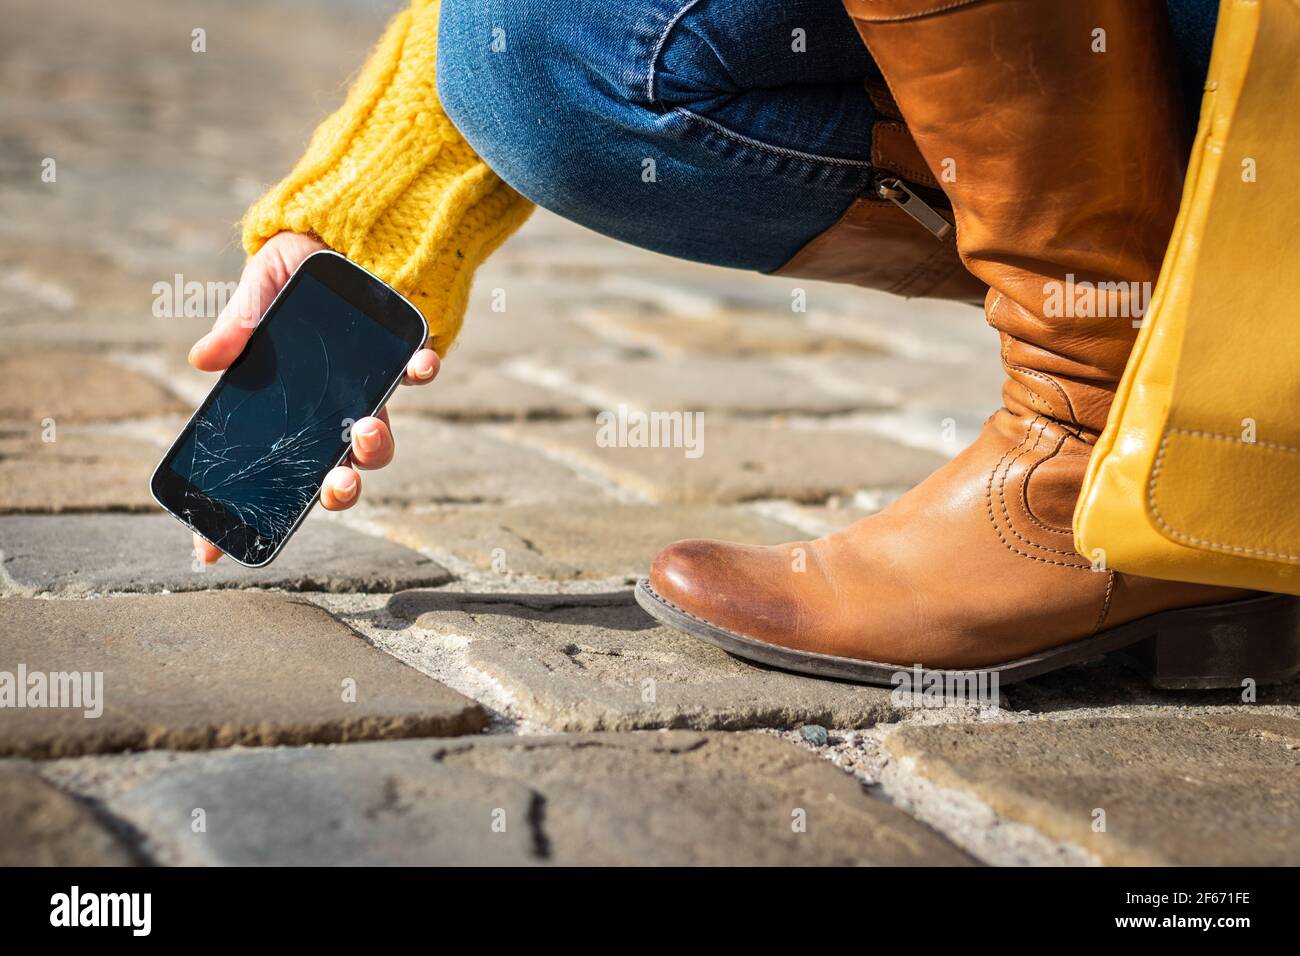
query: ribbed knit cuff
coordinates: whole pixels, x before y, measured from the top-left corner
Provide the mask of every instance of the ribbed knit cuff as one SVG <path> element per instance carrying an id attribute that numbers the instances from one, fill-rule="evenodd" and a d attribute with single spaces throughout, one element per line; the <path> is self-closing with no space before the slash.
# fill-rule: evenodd
<path id="1" fill-rule="evenodd" d="M 243 218 L 243 245 L 250 256 L 281 230 L 312 235 L 391 284 L 421 309 L 430 326 L 430 345 L 444 355 L 461 328 L 474 268 L 528 217 L 533 205 L 500 180 L 470 148 L 443 111 L 437 97 L 435 73 L 439 0 L 416 0 L 411 7 L 394 18 L 340 108 L 316 130 L 305 153 L 289 176 L 255 203 Z"/>

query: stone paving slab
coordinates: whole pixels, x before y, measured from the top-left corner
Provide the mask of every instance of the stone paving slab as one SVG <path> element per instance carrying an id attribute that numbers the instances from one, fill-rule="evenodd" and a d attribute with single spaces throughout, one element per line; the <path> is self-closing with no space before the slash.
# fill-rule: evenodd
<path id="1" fill-rule="evenodd" d="M 188 361 L 188 353 L 194 342 L 189 339 L 148 350 L 133 350 L 131 356 L 143 369 L 183 399 L 185 406 L 185 422 L 219 380 L 219 373 L 207 373 L 193 368 Z M 195 341 L 205 330 L 197 327 Z"/>
<path id="2" fill-rule="evenodd" d="M 897 494 L 881 495 L 878 499 L 852 504 L 834 500 L 828 505 L 809 505 L 784 507 L 773 515 L 799 525 L 807 537 L 819 537 L 845 528 L 859 520 L 877 512 L 895 498 Z"/>
<path id="3" fill-rule="evenodd" d="M 0 760 L 0 818 L 5 822 L 0 828 L 0 866 L 131 866 L 138 862 L 136 855 L 83 804 L 46 782 L 24 761 Z"/>
<path id="4" fill-rule="evenodd" d="M 420 418 L 409 414 L 392 417 L 396 451 L 394 461 L 382 470 L 363 473 L 363 498 L 369 505 L 405 505 L 538 503 L 558 501 L 597 501 L 610 497 L 600 486 L 579 478 L 571 468 L 531 449 L 500 440 L 475 427 L 454 425 Z"/>
<path id="5" fill-rule="evenodd" d="M 254 587 L 302 591 L 385 593 L 413 587 L 435 586 L 451 580 L 450 572 L 422 554 L 321 517 L 307 519 L 274 562 L 266 568 L 248 569 L 226 559 L 208 567 L 195 562 L 190 533 L 170 515 L 96 514 L 0 517 L 0 566 L 21 589 L 72 596 L 105 591 L 137 592 L 182 591 Z"/>
<path id="6" fill-rule="evenodd" d="M 124 511 L 151 511 L 157 508 L 149 492 L 148 481 L 165 449 L 153 444 L 121 435 L 91 431 L 84 428 L 55 426 L 54 442 L 43 441 L 40 423 L 0 423 L 0 512 L 49 512 L 103 510 Z"/>
<path id="7" fill-rule="evenodd" d="M 808 312 L 806 320 L 811 328 L 874 344 L 886 352 L 909 361 L 990 362 L 998 368 L 999 335 L 987 325 L 982 307 L 937 299 L 902 299 L 885 292 L 832 283 L 805 283 L 783 279 L 781 283 L 808 289 Z"/>
<path id="8" fill-rule="evenodd" d="M 542 208 L 536 208 L 530 218 L 527 231 L 516 235 L 496 253 L 491 261 L 513 268 L 543 275 L 549 274 L 552 263 L 562 263 L 577 274 L 591 278 L 604 277 L 611 268 L 615 273 L 678 266 L 681 261 L 608 238 L 588 228 Z M 551 284 L 552 288 L 566 286 L 568 282 Z"/>
<path id="9" fill-rule="evenodd" d="M 946 362 L 911 356 L 884 355 L 863 357 L 834 355 L 812 359 L 795 358 L 786 362 L 792 371 L 816 378 L 827 390 L 850 392 L 868 381 L 884 403 L 896 407 L 891 411 L 866 413 L 858 417 L 870 423 L 873 431 L 912 445 L 931 448 L 951 457 L 975 439 L 989 416 L 1001 405 L 1001 389 L 1005 378 L 993 341 L 988 354 L 959 362 Z"/>
<path id="10" fill-rule="evenodd" d="M 997 339 L 976 307 L 928 299 L 903 300 L 893 295 L 848 285 L 771 276 L 713 267 L 660 255 L 608 239 L 539 208 L 524 230 L 504 246 L 488 264 L 509 262 L 514 270 L 549 280 L 550 296 L 567 294 L 572 304 L 572 288 L 582 288 L 582 308 L 629 314 L 661 315 L 716 320 L 731 316 L 793 318 L 823 338 L 840 338 L 871 348 L 899 341 L 909 352 L 920 346 L 953 354 L 970 343 L 989 348 L 996 359 Z M 802 293 L 807 312 L 792 312 L 795 293 Z M 608 336 L 610 327 L 587 322 L 584 315 L 580 320 Z"/>
<path id="11" fill-rule="evenodd" d="M 820 503 L 833 496 L 850 497 L 860 489 L 909 488 L 945 462 L 946 458 L 934 452 L 912 448 L 864 432 L 830 427 L 791 428 L 777 420 L 758 422 L 737 421 L 705 415 L 701 456 L 689 459 L 684 448 L 598 447 L 596 422 L 533 423 L 512 432 L 519 440 L 551 451 L 606 475 L 611 480 L 656 502 L 690 504 L 709 502 L 725 503 L 784 497 L 801 503 Z"/>
<path id="12" fill-rule="evenodd" d="M 667 356 L 697 355 L 748 358 L 785 358 L 789 356 L 881 355 L 880 347 L 813 330 L 793 316 L 725 308 L 709 311 L 703 315 L 680 314 L 632 304 L 585 309 L 579 316 L 582 323 L 605 337 L 630 346 L 648 348 Z"/>
<path id="13" fill-rule="evenodd" d="M 416 590 L 399 593 L 389 601 L 388 611 L 441 637 L 467 641 L 464 663 L 500 682 L 524 717 L 559 731 L 615 731 L 651 728 L 736 729 L 796 726 L 807 723 L 838 727 L 863 727 L 901 716 L 890 700 L 890 689 L 827 681 L 750 665 L 709 644 L 656 623 L 634 601 L 630 592 L 595 595 L 485 595 Z"/>
<path id="14" fill-rule="evenodd" d="M 137 18 L 90 10 L 74 0 L 14 0 L 7 4 L 0 86 L 6 94 L 4 170 L 16 187 L 6 195 L 4 222 L 14 224 L 15 239 L 46 240 L 52 270 L 70 246 L 109 253 L 144 278 L 135 310 L 163 336 L 174 327 L 180 337 L 194 337 L 181 323 L 155 320 L 149 313 L 152 281 L 169 280 L 177 270 L 199 280 L 235 278 L 242 258 L 235 225 L 249 202 L 267 185 L 278 180 L 300 154 L 310 132 L 345 94 L 344 76 L 362 62 L 382 28 L 385 13 L 374 6 L 334 5 L 327 16 L 304 18 L 292 7 L 219 12 L 198 0 L 152 3 Z M 209 31 L 209 51 L 197 55 L 175 37 L 188 37 L 197 23 Z M 40 183 L 40 160 L 47 155 L 59 161 L 57 183 Z M 116 324 L 104 319 L 88 326 L 112 336 Z M 69 44 L 67 29 L 74 22 L 84 42 Z M 93 284 L 84 306 L 98 307 Z M 291 68 L 284 63 L 283 51 L 296 50 Z"/>
<path id="15" fill-rule="evenodd" d="M 558 392 L 514 379 L 494 369 L 456 360 L 453 355 L 442 368 L 435 382 L 428 386 L 399 388 L 389 403 L 390 410 L 398 414 L 413 412 L 433 416 L 450 421 L 469 422 L 558 419 L 594 415 L 591 405 Z"/>
<path id="16" fill-rule="evenodd" d="M 683 507 L 592 504 L 563 506 L 526 506 L 415 513 L 392 513 L 374 519 L 394 541 L 413 547 L 447 551 L 489 573 L 504 575 L 520 574 L 559 580 L 622 577 L 630 582 L 647 573 L 653 557 L 665 546 L 681 538 L 706 537 L 760 544 L 775 544 L 800 538 L 798 531 L 783 523 L 736 508 L 709 506 Z M 0 521 L 0 547 L 4 539 Z"/>
<path id="17" fill-rule="evenodd" d="M 855 356 L 834 355 L 797 364 L 835 384 L 846 384 L 867 381 L 887 395 L 891 403 L 917 407 L 952 416 L 976 416 L 982 421 L 1001 405 L 1001 389 L 1006 376 L 998 360 L 995 341 L 986 361 L 942 362 L 911 357 L 904 360 L 895 355 Z"/>
<path id="18" fill-rule="evenodd" d="M 147 346 L 189 332 L 183 320 L 160 321 L 151 314 L 153 273 L 143 274 L 127 267 L 120 259 L 121 245 L 105 250 L 87 248 L 91 240 L 84 230 L 66 227 L 60 236 L 40 235 L 55 222 L 75 217 L 87 207 L 69 195 L 70 190 L 43 184 L 36 190 L 9 190 L 6 195 L 6 219 L 0 226 L 0 342 L 24 352 L 41 345 L 86 356 L 108 344 Z M 47 99 L 43 106 L 41 155 L 60 156 L 60 134 L 50 135 L 47 110 L 56 109 Z M 6 96 L 7 120 L 19 98 Z M 22 229 L 9 234 L 4 225 L 21 222 Z M 94 197 L 97 204 L 107 200 L 104 192 Z M 11 85 L 0 78 L 0 88 L 11 91 Z M 23 216 L 22 207 L 29 207 L 34 215 Z M 187 327 L 198 328 L 191 319 Z"/>
<path id="19" fill-rule="evenodd" d="M 16 314 L 11 322 L 6 309 L 0 312 L 0 344 L 22 348 L 42 346 L 64 350 L 82 350 L 87 353 L 107 348 L 144 352 L 155 348 L 160 340 L 172 342 L 177 348 L 187 348 L 210 328 L 211 321 L 196 319 L 155 319 L 149 313 L 149 279 L 139 283 L 138 301 L 114 308 L 97 305 L 93 310 L 49 319 L 36 310 L 13 305 Z M 0 254 L 6 254 L 18 240 L 0 237 Z M 231 278 L 230 273 L 223 273 L 221 279 Z M 129 314 L 114 315 L 128 308 Z"/>
<path id="20" fill-rule="evenodd" d="M 478 364 L 516 358 L 522 355 L 540 359 L 608 346 L 596 335 L 571 320 L 574 304 L 573 287 L 555 280 L 554 275 L 516 268 L 521 250 L 537 239 L 539 226 L 545 218 L 556 218 L 540 209 L 535 211 L 525 229 L 509 238 L 476 273 L 462 333 L 444 361 L 447 369 L 463 363 Z M 506 311 L 494 308 L 494 300 L 503 291 L 505 296 Z"/>
<path id="21" fill-rule="evenodd" d="M 1208 725 L 1245 733 L 1263 740 L 1279 742 L 1293 750 L 1300 749 L 1300 719 L 1273 714 L 1257 714 L 1243 711 L 1235 713 L 1214 713 L 1205 715 L 1198 718 Z"/>
<path id="22" fill-rule="evenodd" d="M 1034 826 L 1049 837 L 1076 844 L 1112 864 L 1165 865 L 1300 865 L 1300 720 L 1242 713 L 1221 717 L 1041 720 L 1025 723 L 902 727 L 886 736 L 886 746 L 896 757 L 914 759 L 916 770 L 941 785 L 971 792 L 1005 817 Z M 1104 812 L 1104 832 L 1094 832 L 1099 810 Z"/>
<path id="23" fill-rule="evenodd" d="M 584 308 L 625 312 L 636 309 L 649 313 L 724 320 L 732 314 L 762 315 L 782 320 L 793 317 L 813 335 L 844 340 L 864 349 L 878 350 L 908 359 L 967 361 L 983 357 L 997 365 L 998 340 L 977 306 L 930 299 L 905 300 L 887 293 L 848 285 L 735 272 L 619 247 L 601 239 L 575 244 L 567 233 L 564 238 L 530 250 L 531 267 L 553 275 L 557 285 L 582 285 Z M 807 311 L 792 314 L 791 305 L 798 292 L 803 294 Z M 606 335 L 610 326 L 586 322 L 585 311 L 579 319 Z M 554 217 L 538 218 L 529 227 L 534 230 Z M 569 278 L 571 270 L 585 265 L 585 270 Z M 557 233 L 567 225 L 561 221 L 555 228 Z"/>
<path id="24" fill-rule="evenodd" d="M 179 756 L 167 762 L 137 758 L 65 762 L 51 771 L 70 780 L 98 776 L 109 809 L 143 833 L 152 856 L 166 863 L 248 865 L 455 865 L 859 865 L 970 864 L 970 858 L 901 811 L 864 793 L 854 779 L 794 746 L 769 735 L 676 733 L 478 738 L 450 742 L 406 741 Z M 194 810 L 203 809 L 206 831 L 193 832 Z"/>
<path id="25" fill-rule="evenodd" d="M 576 355 L 560 360 L 558 370 L 583 392 L 607 397 L 603 406 L 613 408 L 618 402 L 653 411 L 728 412 L 747 415 L 786 413 L 828 415 L 892 406 L 892 391 L 875 386 L 870 377 L 840 381 L 834 390 L 822 386 L 822 377 L 775 362 L 742 358 L 682 356 L 667 360 L 660 358 L 587 357 Z"/>
<path id="26" fill-rule="evenodd" d="M 359 636 L 315 605 L 280 595 L 252 592 L 210 592 L 197 594 L 102 598 L 88 601 L 0 598 L 0 670 L 11 675 L 66 672 L 102 673 L 101 716 L 85 716 L 97 706 L 27 707 L 0 710 L 0 755 L 51 757 L 146 748 L 197 749 L 235 745 L 266 745 L 468 733 L 484 727 L 487 718 L 479 705 L 366 644 Z M 354 689 L 355 703 L 343 699 Z"/>
<path id="27" fill-rule="evenodd" d="M 55 424 L 126 420 L 163 414 L 177 414 L 187 410 L 174 396 L 143 376 L 97 357 L 62 349 L 57 349 L 0 357 L 0 420 L 21 420 L 35 422 L 53 418 Z"/>

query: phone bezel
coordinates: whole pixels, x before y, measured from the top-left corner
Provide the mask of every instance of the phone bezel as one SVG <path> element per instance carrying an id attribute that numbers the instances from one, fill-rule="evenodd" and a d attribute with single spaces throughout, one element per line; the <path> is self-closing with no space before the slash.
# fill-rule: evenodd
<path id="1" fill-rule="evenodd" d="M 303 260 L 263 313 L 249 339 L 250 344 L 268 322 L 273 320 L 280 302 L 290 294 L 301 276 L 307 275 L 317 280 L 369 318 L 413 345 L 408 361 L 428 342 L 428 324 L 421 312 L 411 302 L 374 274 L 332 250 L 319 250 Z M 318 493 L 301 512 L 288 531 L 263 560 L 247 560 L 248 541 L 260 539 L 260 533 L 222 507 L 240 534 L 239 540 L 244 543 L 244 553 L 238 554 L 214 541 L 166 499 L 173 494 L 190 493 L 207 496 L 169 467 L 169 462 L 225 382 L 229 369 L 221 375 L 164 454 L 150 479 L 150 492 L 156 504 L 244 568 L 260 568 L 272 562 L 319 501 Z M 405 362 L 379 401 L 366 415 L 373 416 L 382 409 L 404 377 Z M 331 468 L 341 464 L 349 457 L 347 447 Z"/>

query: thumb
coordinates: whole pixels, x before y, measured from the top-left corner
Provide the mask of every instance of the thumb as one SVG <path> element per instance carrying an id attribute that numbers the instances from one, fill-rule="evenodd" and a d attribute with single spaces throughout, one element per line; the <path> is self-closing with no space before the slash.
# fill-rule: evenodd
<path id="1" fill-rule="evenodd" d="M 290 233 L 280 233 L 270 239 L 246 264 L 235 292 L 220 313 L 212 329 L 193 346 L 189 354 L 189 362 L 197 370 L 212 372 L 224 370 L 238 357 L 266 309 L 304 259 L 326 247 L 313 237 Z"/>

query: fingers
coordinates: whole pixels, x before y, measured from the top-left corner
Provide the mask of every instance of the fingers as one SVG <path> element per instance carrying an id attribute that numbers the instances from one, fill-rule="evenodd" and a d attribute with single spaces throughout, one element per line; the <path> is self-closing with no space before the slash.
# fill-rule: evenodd
<path id="1" fill-rule="evenodd" d="M 408 364 L 402 384 L 413 385 L 428 384 L 434 380 L 440 368 L 440 358 L 434 350 L 425 348 L 419 351 L 412 358 Z"/>
<path id="2" fill-rule="evenodd" d="M 214 323 L 213 329 L 199 340 L 189 352 L 189 364 L 202 371 L 216 372 L 227 368 L 240 353 L 263 313 L 295 270 L 307 256 L 324 248 L 323 244 L 311 237 L 289 233 L 280 233 L 267 242 L 246 264 L 235 292 Z"/>
<path id="3" fill-rule="evenodd" d="M 218 561 L 222 555 L 221 551 L 198 535 L 193 535 L 194 547 L 194 553 L 199 562 L 204 565 L 210 565 Z"/>
<path id="4" fill-rule="evenodd" d="M 327 474 L 320 493 L 321 503 L 329 511 L 339 511 L 346 510 L 354 505 L 360 497 L 361 481 L 359 474 L 352 468 L 345 466 L 338 466 Z"/>
<path id="5" fill-rule="evenodd" d="M 381 412 L 384 417 L 369 417 L 358 420 L 351 428 L 351 457 L 354 464 L 359 468 L 371 470 L 384 467 L 392 460 L 395 446 L 391 431 L 386 421 L 386 415 Z"/>

